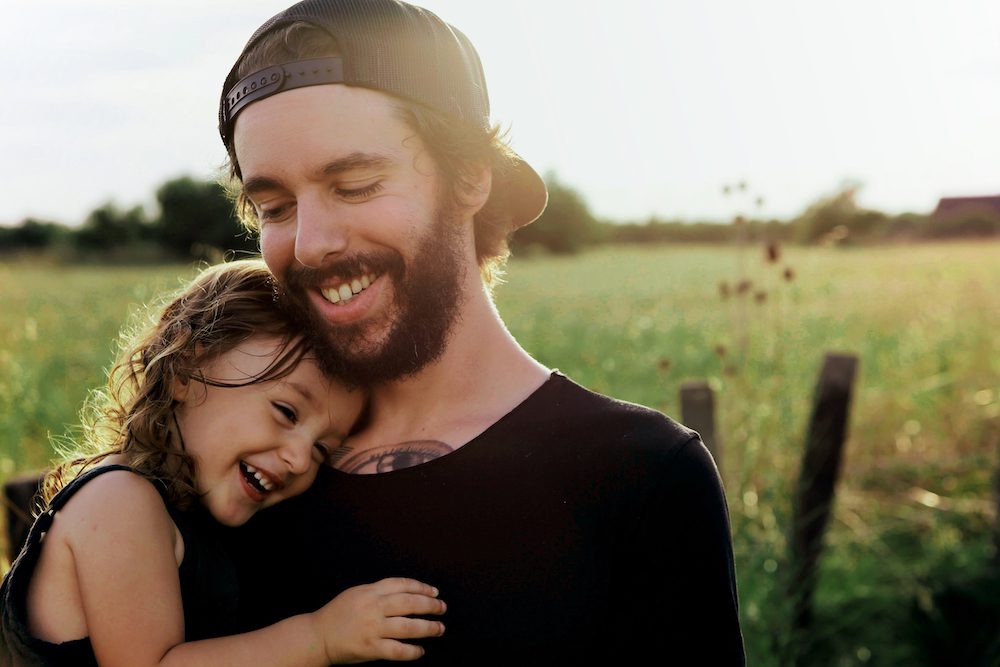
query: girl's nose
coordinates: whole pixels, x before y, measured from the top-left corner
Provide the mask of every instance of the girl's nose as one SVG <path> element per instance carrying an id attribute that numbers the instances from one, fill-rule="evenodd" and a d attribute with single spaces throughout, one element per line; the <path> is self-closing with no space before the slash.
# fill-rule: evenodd
<path id="1" fill-rule="evenodd" d="M 309 471 L 310 467 L 313 463 L 314 459 L 312 452 L 315 444 L 311 439 L 304 437 L 298 436 L 284 445 L 280 451 L 280 457 L 287 465 L 290 473 L 298 475 L 304 474 Z"/>

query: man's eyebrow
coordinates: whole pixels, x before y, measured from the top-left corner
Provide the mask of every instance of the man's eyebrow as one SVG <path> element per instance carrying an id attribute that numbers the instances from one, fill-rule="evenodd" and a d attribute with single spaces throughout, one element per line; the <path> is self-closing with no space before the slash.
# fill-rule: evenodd
<path id="1" fill-rule="evenodd" d="M 282 189 L 281 183 L 275 179 L 263 176 L 256 176 L 245 180 L 242 187 L 243 193 L 249 197 L 260 192 L 264 191 Z"/>
<path id="2" fill-rule="evenodd" d="M 336 174 L 342 172 L 357 169 L 375 169 L 387 167 L 391 164 L 392 160 L 387 156 L 379 154 L 355 152 L 348 155 L 329 162 L 323 166 L 320 170 L 322 174 L 327 176 Z"/>
<path id="3" fill-rule="evenodd" d="M 323 165 L 317 172 L 324 176 L 335 175 L 347 171 L 358 169 L 378 169 L 387 167 L 392 163 L 392 159 L 386 155 L 360 152 L 355 152 L 345 156 L 331 161 Z M 254 176 L 244 180 L 242 190 L 245 195 L 250 196 L 265 191 L 283 189 L 283 185 L 279 180 L 266 176 Z"/>

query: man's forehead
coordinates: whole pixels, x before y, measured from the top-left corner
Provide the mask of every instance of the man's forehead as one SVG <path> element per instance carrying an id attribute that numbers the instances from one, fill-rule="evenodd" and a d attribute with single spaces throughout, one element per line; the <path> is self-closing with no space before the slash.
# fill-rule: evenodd
<path id="1" fill-rule="evenodd" d="M 394 99 L 382 93 L 361 88 L 333 84 L 284 92 L 255 103 L 245 109 L 237 120 L 234 135 L 235 150 L 245 178 L 257 163 L 271 163 L 278 159 L 293 159 L 311 170 L 321 169 L 326 171 L 387 166 L 409 154 L 407 142 L 415 136 L 397 114 Z"/>

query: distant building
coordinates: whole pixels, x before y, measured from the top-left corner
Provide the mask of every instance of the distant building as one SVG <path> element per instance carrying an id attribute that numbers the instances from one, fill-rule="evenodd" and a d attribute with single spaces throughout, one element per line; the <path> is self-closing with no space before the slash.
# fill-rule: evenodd
<path id="1" fill-rule="evenodd" d="M 994 196 L 962 197 L 945 197 L 940 199 L 935 210 L 932 214 L 932 218 L 936 220 L 946 220 L 967 219 L 975 217 L 1000 218 L 1000 195 Z"/>

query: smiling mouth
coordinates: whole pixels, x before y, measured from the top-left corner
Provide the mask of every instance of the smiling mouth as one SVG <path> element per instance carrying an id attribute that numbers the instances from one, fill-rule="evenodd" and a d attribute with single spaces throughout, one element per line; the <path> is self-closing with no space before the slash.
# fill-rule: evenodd
<path id="1" fill-rule="evenodd" d="M 363 291 L 369 287 L 380 275 L 373 273 L 367 273 L 358 277 L 327 287 L 321 288 L 320 292 L 325 300 L 334 304 L 346 304 Z"/>
<path id="2" fill-rule="evenodd" d="M 264 473 L 243 461 L 240 461 L 239 465 L 240 471 L 244 479 L 251 488 L 264 497 L 276 489 L 278 485 Z"/>

